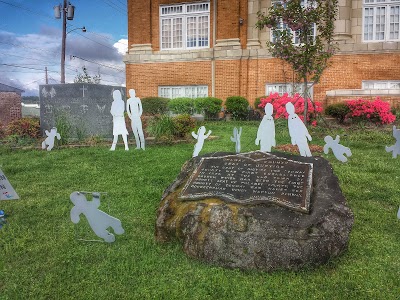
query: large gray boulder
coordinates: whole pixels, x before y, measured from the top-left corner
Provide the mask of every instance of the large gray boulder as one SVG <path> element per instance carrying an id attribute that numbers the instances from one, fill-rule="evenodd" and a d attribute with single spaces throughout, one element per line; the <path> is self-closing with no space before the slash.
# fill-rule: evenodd
<path id="1" fill-rule="evenodd" d="M 276 153 L 272 153 L 278 157 L 287 158 L 294 161 L 313 163 L 313 179 L 309 213 L 300 212 L 271 203 L 245 205 L 225 201 L 215 197 L 189 201 L 180 199 L 179 194 L 200 162 L 201 156 L 190 160 L 182 167 L 181 172 L 174 182 L 164 191 L 157 215 L 155 239 L 160 242 L 166 242 L 177 239 L 182 242 L 184 252 L 189 256 L 208 263 L 229 268 L 254 269 L 269 271 L 284 269 L 290 270 L 322 264 L 346 250 L 353 221 L 353 214 L 347 205 L 335 175 L 328 161 L 320 157 L 303 157 Z M 213 157 L 226 155 L 226 153 L 215 153 Z"/>

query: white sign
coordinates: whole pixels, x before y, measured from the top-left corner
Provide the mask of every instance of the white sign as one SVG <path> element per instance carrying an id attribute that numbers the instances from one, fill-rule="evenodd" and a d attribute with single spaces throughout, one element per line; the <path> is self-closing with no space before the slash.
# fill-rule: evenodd
<path id="1" fill-rule="evenodd" d="M 13 188 L 3 172 L 0 169 L 0 200 L 16 200 L 20 198 Z"/>

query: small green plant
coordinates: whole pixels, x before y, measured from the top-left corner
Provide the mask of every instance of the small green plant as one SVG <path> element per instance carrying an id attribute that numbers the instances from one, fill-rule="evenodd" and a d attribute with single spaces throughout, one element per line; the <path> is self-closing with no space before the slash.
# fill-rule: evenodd
<path id="1" fill-rule="evenodd" d="M 192 114 L 194 110 L 194 100 L 195 99 L 182 97 L 180 98 L 171 99 L 168 103 L 168 107 L 173 113 L 178 114 Z"/>
<path id="2" fill-rule="evenodd" d="M 56 116 L 55 121 L 55 127 L 57 128 L 57 132 L 60 134 L 61 138 L 60 140 L 56 140 L 57 144 L 60 145 L 64 145 L 68 143 L 68 139 L 70 138 L 72 130 L 72 127 L 66 115 L 62 113 L 61 113 Z"/>
<path id="3" fill-rule="evenodd" d="M 196 120 L 189 115 L 187 114 L 182 114 L 184 115 L 179 115 L 173 118 L 174 128 L 174 136 L 180 138 L 186 138 L 190 133 L 192 131 L 196 128 Z"/>
<path id="4" fill-rule="evenodd" d="M 264 111 L 263 109 L 258 106 L 261 104 L 261 99 L 266 98 L 268 98 L 268 96 L 260 96 L 262 97 L 257 97 L 254 102 L 253 107 L 254 105 L 254 110 L 260 111 Z"/>
<path id="5" fill-rule="evenodd" d="M 203 98 L 196 98 L 194 101 L 194 109 L 199 113 L 203 113 L 207 119 L 215 117 L 215 115 L 221 111 L 222 105 L 223 100 L 213 97 L 205 97 Z"/>
<path id="6" fill-rule="evenodd" d="M 83 126 L 76 126 L 75 129 L 76 134 L 78 142 L 83 142 L 85 140 L 86 132 Z"/>
<path id="7" fill-rule="evenodd" d="M 141 100 L 143 111 L 144 114 L 149 115 L 165 114 L 168 110 L 168 102 L 171 101 L 167 98 L 157 97 L 145 97 L 147 98 L 142 98 Z"/>
<path id="8" fill-rule="evenodd" d="M 339 123 L 343 124 L 347 115 L 350 111 L 349 107 L 345 104 L 347 103 L 337 103 L 329 105 L 325 108 L 325 114 L 332 117 L 336 118 L 339 122 Z"/>
<path id="9" fill-rule="evenodd" d="M 238 120 L 245 120 L 247 117 L 248 113 L 249 103 L 247 99 L 243 97 L 239 96 L 231 96 L 226 99 L 225 105 L 227 112 L 232 114 L 233 119 Z"/>
<path id="10" fill-rule="evenodd" d="M 92 146 L 98 145 L 101 144 L 103 139 L 100 136 L 96 135 L 92 135 L 88 137 L 85 140 L 85 144 Z"/>
<path id="11" fill-rule="evenodd" d="M 147 131 L 157 139 L 155 140 L 172 140 L 175 132 L 175 125 L 172 117 L 171 117 L 167 115 L 162 115 L 158 117 L 156 117 L 150 121 L 148 127 L 147 126 Z"/>
<path id="12" fill-rule="evenodd" d="M 20 137 L 26 137 L 33 138 L 35 139 L 40 137 L 40 126 L 39 119 L 37 118 L 22 118 L 13 121 L 9 123 L 6 129 L 6 134 L 9 135 L 16 135 Z"/>

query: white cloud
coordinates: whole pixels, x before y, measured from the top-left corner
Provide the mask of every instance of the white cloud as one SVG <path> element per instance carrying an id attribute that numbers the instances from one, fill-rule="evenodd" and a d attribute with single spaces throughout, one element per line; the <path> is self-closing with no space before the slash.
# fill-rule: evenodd
<path id="1" fill-rule="evenodd" d="M 128 40 L 126 39 L 120 39 L 118 42 L 114 43 L 114 45 L 113 46 L 118 49 L 118 52 L 123 55 L 125 55 L 128 50 Z"/>
<path id="2" fill-rule="evenodd" d="M 44 27 L 39 33 L 22 35 L 17 35 L 10 32 L 0 31 L 0 82 L 6 83 L 14 83 L 15 87 L 21 88 L 26 91 L 23 95 L 38 95 L 39 84 L 45 84 L 45 67 L 48 67 L 48 75 L 49 83 L 60 83 L 61 30 L 53 27 Z M 82 66 L 86 66 L 90 75 L 96 75 L 100 73 L 103 84 L 120 85 L 125 84 L 125 66 L 122 60 L 122 56 L 126 51 L 123 46 L 127 49 L 127 40 L 121 40 L 114 44 L 111 41 L 112 37 L 104 33 L 87 32 L 80 35 L 72 33 L 67 35 L 66 60 L 66 82 L 72 82 L 77 74 L 82 72 Z M 70 59 L 73 55 L 81 58 Z"/>

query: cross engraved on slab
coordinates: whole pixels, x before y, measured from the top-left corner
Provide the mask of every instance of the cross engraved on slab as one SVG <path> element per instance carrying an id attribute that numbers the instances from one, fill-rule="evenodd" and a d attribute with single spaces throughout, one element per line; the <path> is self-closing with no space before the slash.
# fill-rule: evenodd
<path id="1" fill-rule="evenodd" d="M 228 202 L 243 204 L 249 204 L 272 203 L 294 210 L 305 213 L 309 213 L 312 182 L 313 164 L 296 161 L 272 155 L 272 154 L 257 151 L 239 155 L 230 155 L 219 157 L 210 157 L 202 158 L 199 165 L 196 168 L 180 193 L 179 198 L 183 200 L 196 200 L 215 197 Z"/>
<path id="2" fill-rule="evenodd" d="M 79 89 L 82 90 L 83 93 L 83 97 L 85 97 L 85 91 L 87 91 L 87 89 L 83 84 L 82 88 Z"/>

